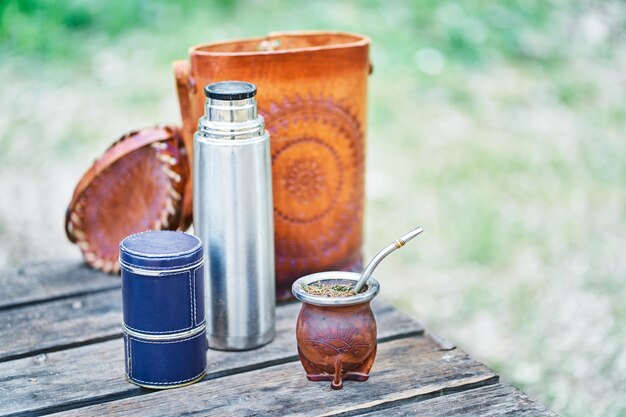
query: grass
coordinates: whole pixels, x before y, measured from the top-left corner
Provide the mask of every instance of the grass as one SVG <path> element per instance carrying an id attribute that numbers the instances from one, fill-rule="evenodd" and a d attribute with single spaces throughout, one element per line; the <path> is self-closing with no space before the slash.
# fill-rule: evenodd
<path id="1" fill-rule="evenodd" d="M 185 57 L 187 48 L 194 44 L 283 30 L 339 29 L 371 35 L 374 72 L 370 79 L 367 178 L 366 254 L 371 256 L 385 244 L 418 224 L 427 232 L 379 266 L 376 274 L 384 297 L 497 370 L 508 379 L 565 416 L 626 416 L 626 267 L 624 261 L 626 226 L 626 8 L 622 2 L 514 1 L 394 1 L 302 2 L 296 6 L 284 0 L 262 2 L 126 1 L 0 1 L 0 76 L 4 81 L 0 105 L 0 265 L 13 265 L 29 260 L 79 255 L 63 236 L 62 220 L 76 180 L 111 142 L 129 129 L 165 122 L 180 122 L 170 62 Z"/>

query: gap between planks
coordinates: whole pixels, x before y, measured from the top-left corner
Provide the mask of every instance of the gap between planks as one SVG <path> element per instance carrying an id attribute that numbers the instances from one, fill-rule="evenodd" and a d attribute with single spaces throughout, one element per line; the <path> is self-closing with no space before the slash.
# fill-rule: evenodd
<path id="1" fill-rule="evenodd" d="M 49 413 L 143 394 L 141 389 L 126 382 L 123 376 L 123 347 L 120 339 L 55 352 L 45 355 L 25 358 L 0 364 L 0 391 L 6 390 L 9 395 L 0 395 L 0 409 L 12 415 L 23 413 Z M 273 342 L 257 350 L 233 353 L 209 350 L 208 355 L 209 373 L 205 381 L 296 361 L 295 324 L 300 307 L 298 302 L 277 307 L 277 336 Z M 423 329 L 418 323 L 389 305 L 379 300 L 375 300 L 372 304 L 379 326 L 379 342 L 384 342 L 423 334 Z M 116 330 L 121 329 L 116 321 Z"/>
<path id="2" fill-rule="evenodd" d="M 288 415 L 350 415 L 389 408 L 407 401 L 422 400 L 498 383 L 498 377 L 492 370 L 474 360 L 460 350 L 442 350 L 434 340 L 426 335 L 395 340 L 381 344 L 369 381 L 363 383 L 347 381 L 341 391 L 331 391 L 328 382 L 315 383 L 307 381 L 300 363 L 294 362 L 225 377 L 218 380 L 205 381 L 182 389 L 148 393 L 144 395 L 80 408 L 61 413 L 68 416 L 88 415 L 93 416 L 124 415 L 133 410 L 141 409 L 142 415 L 155 416 L 167 414 L 204 415 L 264 415 L 269 414 Z"/>
<path id="3" fill-rule="evenodd" d="M 90 344 L 121 337 L 121 329 L 122 313 L 120 288 L 82 296 L 77 296 L 29 306 L 7 310 L 0 312 L 0 340 L 4 340 L 0 347 L 0 362 L 5 362 L 38 354 L 47 353 Z"/>
<path id="4" fill-rule="evenodd" d="M 518 389 L 509 384 L 498 383 L 450 394 L 442 397 L 438 396 L 427 399 L 417 399 L 413 401 L 402 401 L 394 404 L 392 408 L 378 408 L 370 409 L 364 414 L 359 413 L 358 415 L 371 417 L 383 414 L 399 417 L 412 416 L 428 417 L 443 416 L 453 417 L 487 415 L 491 417 L 503 416 L 530 417 L 557 417 L 559 416 L 544 405 L 533 399 Z M 345 412 L 342 416 L 354 415 Z M 382 413 L 383 409 L 387 413 Z"/>
<path id="5" fill-rule="evenodd" d="M 119 276 L 105 274 L 87 267 L 82 261 L 55 260 L 51 261 L 35 262 L 12 268 L 0 270 L 0 311 L 37 304 L 114 289 L 121 287 L 121 281 Z"/>
<path id="6" fill-rule="evenodd" d="M 480 376 L 462 381 L 458 381 L 442 388 L 435 386 L 427 386 L 418 388 L 404 392 L 391 395 L 383 399 L 368 402 L 344 409 L 317 415 L 320 417 L 344 417 L 360 415 L 366 412 L 376 412 L 390 409 L 405 404 L 419 402 L 456 393 L 469 391 L 498 383 L 500 378 L 496 375 L 488 377 Z"/>

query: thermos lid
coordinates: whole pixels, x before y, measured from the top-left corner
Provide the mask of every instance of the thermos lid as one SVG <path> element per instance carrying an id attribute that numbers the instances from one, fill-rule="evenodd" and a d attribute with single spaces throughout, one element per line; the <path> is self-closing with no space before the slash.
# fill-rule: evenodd
<path id="1" fill-rule="evenodd" d="M 160 231 L 149 231 L 128 236 L 120 244 L 120 263 L 124 266 L 147 269 L 164 270 L 190 267 L 195 264 L 201 262 L 203 256 L 201 241 L 195 236 L 181 232 L 158 230 Z"/>
<path id="2" fill-rule="evenodd" d="M 255 85 L 251 83 L 242 81 L 221 81 L 223 82 L 218 82 L 207 85 L 204 90 L 207 98 L 221 100 L 240 100 L 252 98 L 256 95 L 257 89 Z"/>

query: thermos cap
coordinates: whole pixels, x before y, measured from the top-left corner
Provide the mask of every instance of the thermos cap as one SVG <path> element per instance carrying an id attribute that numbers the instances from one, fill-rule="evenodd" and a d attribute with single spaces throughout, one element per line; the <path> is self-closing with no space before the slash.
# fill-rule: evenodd
<path id="1" fill-rule="evenodd" d="M 223 140 L 242 140 L 262 137 L 265 131 L 263 118 L 258 113 L 256 98 L 257 87 L 249 82 L 232 80 L 213 83 L 205 86 L 204 90 L 207 97 L 205 104 L 205 115 L 199 119 L 195 138 L 202 140 L 218 139 Z"/>
<path id="2" fill-rule="evenodd" d="M 255 97 L 257 90 L 256 86 L 252 83 L 241 81 L 221 81 L 223 82 L 218 82 L 207 85 L 204 90 L 207 98 L 221 100 L 241 100 Z"/>
<path id="3" fill-rule="evenodd" d="M 120 263 L 124 266 L 147 269 L 164 270 L 188 267 L 202 260 L 203 256 L 201 241 L 195 236 L 181 232 L 158 230 L 160 231 L 149 231 L 128 236 L 120 244 Z"/>

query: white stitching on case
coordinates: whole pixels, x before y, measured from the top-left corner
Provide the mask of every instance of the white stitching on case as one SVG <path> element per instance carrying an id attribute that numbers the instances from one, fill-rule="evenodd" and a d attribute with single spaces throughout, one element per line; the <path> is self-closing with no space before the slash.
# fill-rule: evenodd
<path id="1" fill-rule="evenodd" d="M 130 336 L 127 337 L 128 351 L 128 355 L 129 373 L 129 377 L 133 378 L 132 377 L 132 364 L 131 345 L 131 340 Z"/>
<path id="2" fill-rule="evenodd" d="M 173 344 L 191 340 L 200 336 L 206 336 L 206 333 L 207 332 L 203 331 L 195 335 L 184 339 L 168 341 L 152 341 L 144 340 L 133 338 L 129 336 L 129 338 L 136 341 L 136 342 L 150 344 Z"/>
<path id="3" fill-rule="evenodd" d="M 190 275 L 193 282 L 193 292 L 191 296 L 191 300 L 193 305 L 193 313 L 192 322 L 195 326 L 197 324 L 196 305 L 196 292 L 195 290 L 196 286 L 196 282 L 195 271 L 194 269 L 192 274 L 190 270 Z"/>
<path id="4" fill-rule="evenodd" d="M 138 333 L 151 334 L 174 334 L 179 333 L 182 331 L 184 331 L 199 327 L 205 323 L 205 319 L 203 321 L 194 326 L 191 326 L 181 329 L 170 331 L 157 332 L 141 330 L 142 329 L 136 329 L 130 326 L 125 323 L 124 324 L 127 328 Z"/>
<path id="5" fill-rule="evenodd" d="M 177 265 L 174 267 L 171 266 L 167 267 L 147 267 L 145 266 L 137 267 L 137 269 L 150 270 L 152 270 L 157 271 L 162 270 L 181 269 L 199 263 L 201 263 L 205 260 L 202 258 L 199 260 L 181 265 Z M 122 269 L 126 270 L 125 271 L 133 273 L 134 272 L 128 268 L 133 266 L 121 265 Z"/>
<path id="6" fill-rule="evenodd" d="M 167 382 L 158 382 L 146 381 L 134 378 L 131 378 L 135 381 L 140 382 L 145 384 L 158 385 L 172 385 L 187 382 L 195 379 L 200 377 L 200 376 L 206 372 L 206 369 L 198 374 L 197 374 L 197 375 L 187 379 L 177 381 Z"/>
<path id="7" fill-rule="evenodd" d="M 187 271 L 187 272 L 189 276 L 189 297 L 190 317 L 190 322 L 193 327 L 194 320 L 193 311 L 193 301 L 192 280 L 192 275 L 190 271 Z"/>
<path id="8" fill-rule="evenodd" d="M 200 301 L 204 307 L 203 310 L 203 316 L 201 319 L 201 323 L 202 323 L 206 321 L 206 306 L 204 306 L 205 301 L 204 298 Z M 196 274 L 198 270 L 203 270 L 204 266 L 204 263 L 193 269 L 194 277 L 194 281 L 196 278 Z M 204 286 L 204 281 L 202 281 L 200 285 Z M 204 280 L 204 275 L 202 275 L 201 279 Z M 194 301 L 195 303 L 196 299 L 194 296 Z M 196 322 L 197 320 L 197 312 L 196 314 Z"/>

